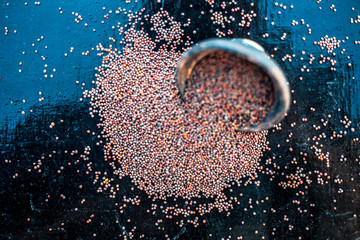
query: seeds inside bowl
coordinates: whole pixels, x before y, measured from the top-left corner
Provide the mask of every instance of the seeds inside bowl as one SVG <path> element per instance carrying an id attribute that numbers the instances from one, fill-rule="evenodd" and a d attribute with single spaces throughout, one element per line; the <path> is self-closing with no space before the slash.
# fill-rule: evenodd
<path id="1" fill-rule="evenodd" d="M 206 56 L 197 63 L 193 69 L 190 77 L 187 82 L 186 90 L 184 95 L 185 107 L 189 111 L 193 111 L 194 116 L 201 118 L 206 117 L 227 124 L 233 124 L 240 128 L 256 126 L 262 122 L 270 111 L 274 101 L 274 92 L 271 80 L 267 74 L 258 66 L 230 52 L 221 50 L 213 52 Z"/>

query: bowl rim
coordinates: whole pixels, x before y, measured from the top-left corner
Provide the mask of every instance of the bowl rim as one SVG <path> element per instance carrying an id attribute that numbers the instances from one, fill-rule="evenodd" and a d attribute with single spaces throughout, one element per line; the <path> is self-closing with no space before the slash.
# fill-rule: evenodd
<path id="1" fill-rule="evenodd" d="M 235 54 L 241 58 L 250 62 L 260 67 L 270 78 L 272 82 L 274 91 L 274 103 L 268 114 L 262 122 L 256 126 L 244 127 L 238 127 L 236 130 L 246 132 L 255 132 L 268 129 L 279 123 L 286 115 L 290 107 L 291 100 L 289 83 L 283 71 L 275 61 L 267 54 L 262 46 L 253 40 L 247 39 L 240 39 L 212 38 L 200 42 L 183 54 L 177 66 L 176 79 L 181 98 L 184 95 L 187 81 L 190 77 L 193 69 L 197 63 L 204 57 L 213 52 L 220 51 L 226 51 Z"/>

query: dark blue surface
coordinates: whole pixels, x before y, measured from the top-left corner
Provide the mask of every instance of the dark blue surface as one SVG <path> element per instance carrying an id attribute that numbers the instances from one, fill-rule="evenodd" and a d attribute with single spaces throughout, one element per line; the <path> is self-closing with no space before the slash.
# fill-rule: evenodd
<path id="1" fill-rule="evenodd" d="M 249 29 L 228 25 L 234 32 L 234 37 L 248 37 L 259 42 L 279 63 L 287 74 L 293 94 L 293 103 L 287 118 L 283 121 L 281 131 L 270 131 L 269 138 L 271 150 L 266 152 L 262 164 L 276 172 L 270 175 L 260 174 L 261 187 L 251 186 L 234 187 L 234 191 L 242 194 L 240 206 L 236 206 L 228 218 L 225 213 L 212 213 L 204 217 L 206 223 L 196 228 L 189 224 L 181 229 L 175 224 L 175 220 L 164 220 L 159 229 L 154 223 L 165 216 L 149 214 L 145 211 L 152 206 L 145 193 L 133 188 L 129 179 L 120 180 L 121 190 L 116 199 L 110 199 L 107 193 L 96 193 L 97 186 L 93 185 L 94 173 L 86 174 L 88 162 L 92 162 L 94 171 L 111 172 L 108 165 L 103 159 L 102 145 L 96 146 L 98 130 L 96 126 L 99 120 L 88 115 L 88 102 L 79 100 L 84 89 L 91 89 L 96 68 L 102 62 L 96 51 L 96 44 L 120 46 L 110 41 L 109 36 L 119 40 L 117 22 L 125 23 L 128 19 L 122 14 L 116 15 L 114 11 L 120 7 L 135 11 L 145 7 L 148 13 L 154 13 L 163 5 L 177 21 L 185 22 L 187 18 L 192 18 L 192 24 L 184 30 L 196 42 L 203 39 L 215 36 L 214 26 L 209 19 L 209 6 L 203 1 L 192 2 L 193 8 L 189 6 L 191 1 L 142 1 L 127 3 L 123 1 L 54 1 L 43 1 L 39 6 L 33 2 L 15 1 L 1 3 L 0 12 L 0 188 L 0 238 L 8 239 L 118 239 L 125 226 L 125 236 L 136 225 L 135 239 L 144 234 L 146 239 L 181 239 L 235 239 L 240 236 L 246 239 L 300 239 L 360 239 L 360 188 L 359 143 L 352 140 L 359 137 L 360 111 L 360 43 L 360 23 L 350 23 L 350 18 L 356 19 L 360 12 L 360 1 L 334 1 L 296 0 L 287 1 L 285 10 L 275 5 L 275 1 L 254 1 L 254 6 L 250 7 L 250 1 L 238 1 L 246 13 L 252 9 L 258 14 Z M 296 171 L 303 167 L 305 173 L 313 182 L 294 189 L 280 187 L 279 183 L 288 181 L 287 177 Z M 326 35 L 342 40 L 339 47 L 330 54 L 313 43 Z M 120 214 L 116 203 L 123 204 L 122 196 L 129 197 L 139 195 L 142 201 L 140 206 L 128 206 L 124 214 Z M 330 168 L 316 156 L 312 145 L 323 144 L 322 151 L 330 153 Z M 329 62 L 319 64 L 320 55 L 336 60 L 336 71 L 332 71 Z M 77 162 L 87 145 L 92 148 L 88 161 Z M 323 178 L 329 182 L 323 185 L 317 183 L 317 171 L 328 174 Z M 278 167 L 265 165 L 265 159 L 273 156 Z M 348 131 L 341 138 L 329 139 L 333 132 Z M 42 172 L 37 174 L 34 168 L 40 158 L 42 163 Z M 340 121 L 346 117 L 353 122 L 348 129 Z M 311 140 L 323 132 L 327 135 L 327 139 Z M 83 19 L 79 24 L 74 21 L 76 17 L 72 12 L 80 14 Z M 281 60 L 286 54 L 293 55 L 292 62 Z M 44 77 L 43 69 L 55 77 Z M 309 65 L 310 53 L 316 58 Z M 295 26 L 290 25 L 294 19 L 300 23 Z M 55 128 L 48 128 L 52 121 L 56 123 Z M 71 150 L 79 150 L 78 154 L 70 155 Z M 95 136 L 88 134 L 87 130 L 96 132 Z M 8 28 L 8 35 L 4 34 L 4 26 Z M 113 10 L 108 19 L 103 17 Z M 288 36 L 281 41 L 284 31 Z M 199 14 L 201 10 L 207 13 L 203 16 Z M 284 214 L 291 220 L 284 221 Z M 262 36 L 269 32 L 268 39 Z M 328 121 L 327 126 L 323 126 L 323 121 Z M 334 3 L 336 11 L 330 9 Z M 343 179 L 341 184 L 335 179 Z M 88 50 L 90 55 L 83 55 Z M 266 197 L 270 199 L 261 203 Z"/>

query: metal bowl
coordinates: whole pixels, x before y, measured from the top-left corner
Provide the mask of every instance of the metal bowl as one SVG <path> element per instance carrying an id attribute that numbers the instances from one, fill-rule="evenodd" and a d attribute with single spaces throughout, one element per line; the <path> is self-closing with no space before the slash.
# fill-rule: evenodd
<path id="1" fill-rule="evenodd" d="M 176 76 L 178 86 L 181 96 L 183 96 L 185 92 L 187 81 L 190 77 L 194 66 L 203 58 L 211 53 L 218 51 L 227 51 L 236 55 L 262 68 L 262 69 L 270 78 L 272 82 L 274 93 L 274 103 L 269 113 L 261 123 L 255 126 L 247 127 L 238 127 L 238 131 L 251 132 L 255 132 L 271 128 L 282 120 L 285 116 L 290 106 L 290 92 L 289 85 L 283 72 L 276 62 L 269 57 L 258 43 L 248 39 L 209 39 L 199 43 L 193 47 L 183 55 L 178 65 Z"/>

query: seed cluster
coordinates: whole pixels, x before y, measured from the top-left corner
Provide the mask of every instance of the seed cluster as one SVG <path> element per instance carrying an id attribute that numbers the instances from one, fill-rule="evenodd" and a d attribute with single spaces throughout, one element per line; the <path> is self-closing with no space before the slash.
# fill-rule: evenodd
<path id="1" fill-rule="evenodd" d="M 4 238 L 32 238 L 41 239 L 47 236 L 108 239 L 194 239 L 291 239 L 332 238 L 343 235 L 350 239 L 358 238 L 360 165 L 359 148 L 359 113 L 356 108 L 359 58 L 356 49 L 360 42 L 356 27 L 360 20 L 357 7 L 350 3 L 338 9 L 329 1 L 316 0 L 317 4 L 305 4 L 313 14 L 304 15 L 303 6 L 275 1 L 220 1 L 211 0 L 193 1 L 159 1 L 149 4 L 131 0 L 121 1 L 120 7 L 100 1 L 82 6 L 63 0 L 61 5 L 36 2 L 6 1 L 0 7 L 6 16 L 1 41 L 5 53 L 11 47 L 13 52 L 2 59 L 9 67 L 0 72 L 0 84 L 10 87 L 34 85 L 29 88 L 5 92 L 0 131 L 2 194 L 2 218 L 0 234 Z M 193 110 L 203 111 L 205 106 L 192 98 L 185 101 L 180 100 L 173 80 L 176 63 L 185 47 L 195 44 L 190 40 L 215 35 L 219 37 L 240 37 L 253 36 L 262 42 L 271 57 L 281 62 L 291 82 L 292 106 L 286 120 L 265 133 L 243 135 L 234 131 L 233 122 L 217 113 L 212 120 L 210 111 L 202 116 Z M 96 89 L 85 92 L 91 103 L 90 116 L 100 115 L 102 132 L 94 129 L 93 120 L 84 115 L 86 103 L 67 101 L 93 84 L 89 67 L 97 59 L 95 55 L 102 56 L 104 61 L 98 73 Z M 57 46 L 58 36 L 52 32 L 57 21 L 56 30 L 67 34 L 62 37 L 72 45 Z M 175 19 L 164 11 L 154 12 L 162 6 L 175 7 L 175 2 L 181 6 L 174 8 Z M 260 166 L 261 146 L 266 146 L 265 135 L 272 150 L 264 156 Z M 105 148 L 105 162 L 97 158 L 105 142 L 109 144 Z M 132 176 L 135 186 L 126 179 L 118 180 L 115 174 Z M 74 88 L 68 88 L 67 73 L 77 77 L 73 80 Z M 108 49 L 92 47 L 95 42 L 111 44 Z M 231 170 L 236 169 L 251 178 L 242 178 Z M 104 194 L 93 194 L 94 188 L 112 198 L 104 200 Z M 334 221 L 350 223 L 332 228 Z M 27 31 L 36 23 L 38 27 L 35 32 Z M 136 186 L 149 192 L 149 198 L 139 190 Z M 59 90 L 70 98 L 59 98 Z M 31 16 L 25 23 L 19 16 Z M 187 196 L 201 196 L 201 198 L 181 199 Z M 346 35 L 339 33 L 340 28 L 346 28 Z M 332 24 L 318 19 L 333 19 Z M 227 211 L 220 214 L 216 213 L 217 209 Z M 214 198 L 205 198 L 213 192 Z M 242 184 L 238 188 L 235 181 Z M 199 216 L 210 211 L 209 215 Z"/>
<path id="2" fill-rule="evenodd" d="M 108 55 L 104 56 L 102 65 L 97 76 L 97 87 L 89 91 L 85 91 L 84 96 L 90 99 L 93 113 L 98 113 L 102 120 L 99 125 L 103 128 L 108 141 L 105 154 L 107 159 L 113 159 L 114 172 L 121 178 L 125 176 L 130 176 L 137 187 L 155 198 L 164 200 L 168 197 L 180 197 L 186 199 L 197 197 L 213 198 L 214 202 L 198 206 L 198 213 L 203 214 L 216 207 L 221 211 L 230 209 L 231 205 L 227 200 L 223 190 L 230 186 L 230 182 L 238 182 L 245 177 L 255 179 L 260 158 L 267 147 L 266 137 L 267 131 L 256 133 L 238 133 L 230 118 L 221 120 L 215 115 L 203 110 L 200 101 L 182 101 L 177 88 L 175 77 L 175 69 L 182 54 L 172 49 L 168 51 L 165 44 L 156 51 L 156 45 L 145 32 L 131 28 L 125 32 L 125 46 L 120 54 L 110 50 Z M 161 40 L 176 42 L 181 40 L 162 28 L 162 18 L 155 17 L 150 21 L 161 30 L 158 34 L 165 33 Z M 238 71 L 228 72 L 231 81 L 243 73 Z M 257 77 L 264 80 L 264 74 L 259 73 L 248 73 L 248 77 Z M 184 209 L 172 209 L 174 214 L 189 214 Z M 245 83 L 248 78 L 243 78 L 235 87 L 242 83 L 244 94 L 247 87 Z M 218 77 L 224 85 L 226 81 L 219 72 L 212 70 Z M 222 71 L 232 59 L 230 55 L 228 60 L 223 59 Z M 254 66 L 247 65 L 242 69 L 249 72 L 255 70 Z M 239 101 L 251 100 L 250 92 L 245 99 L 240 97 Z M 220 104 L 225 95 L 215 96 Z M 221 90 L 231 90 L 222 86 Z M 218 105 L 214 105 L 211 109 L 217 109 Z M 162 11 L 163 16 L 167 16 L 166 12 Z M 264 90 L 260 90 L 258 94 L 262 94 Z M 254 84 L 262 81 L 257 79 Z M 195 74 L 200 74 L 199 68 Z M 208 59 L 212 62 L 217 59 Z M 238 97 L 241 92 L 236 92 Z M 174 22 L 174 26 L 180 26 Z M 247 114 L 250 118 L 254 116 Z"/>
<path id="3" fill-rule="evenodd" d="M 326 48 L 328 53 L 332 53 L 334 49 L 335 49 L 341 46 L 340 45 L 341 41 L 336 39 L 336 37 L 331 37 L 330 39 L 327 35 L 324 37 L 322 37 L 320 41 L 314 41 L 314 45 L 319 45 L 321 48 L 322 49 Z"/>
<path id="4" fill-rule="evenodd" d="M 188 104 L 187 108 L 191 108 L 190 115 L 197 116 L 202 119 L 210 118 L 214 121 L 220 121 L 224 124 L 232 124 L 242 127 L 249 127 L 257 125 L 265 118 L 271 109 L 274 97 L 271 80 L 259 67 L 231 53 L 224 51 L 217 51 L 202 59 L 195 67 L 188 82 L 188 88 L 184 96 L 185 100 Z"/>
<path id="5" fill-rule="evenodd" d="M 214 0 L 204 0 L 209 5 L 211 9 L 210 11 L 211 15 L 210 19 L 212 22 L 212 24 L 216 26 L 216 36 L 220 38 L 228 36 L 233 36 L 234 32 L 233 33 L 234 27 L 230 27 L 236 23 L 238 27 L 243 28 L 250 28 L 252 22 L 257 16 L 254 10 L 249 10 L 247 13 L 243 8 L 243 6 L 234 0 L 221 2 L 220 7 L 221 8 L 217 8 Z M 254 3 L 250 3 L 250 8 L 254 7 Z M 201 14 L 204 15 L 204 11 L 201 11 Z M 250 35 L 250 32 L 247 33 Z"/>

